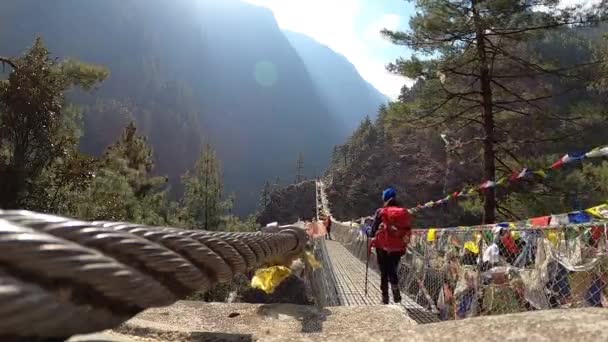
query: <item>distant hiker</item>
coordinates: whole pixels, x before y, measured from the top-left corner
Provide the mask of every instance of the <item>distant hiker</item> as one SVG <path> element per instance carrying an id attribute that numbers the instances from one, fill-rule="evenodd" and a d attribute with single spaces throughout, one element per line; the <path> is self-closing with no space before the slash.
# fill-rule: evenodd
<path id="1" fill-rule="evenodd" d="M 326 229 L 327 235 L 326 234 L 326 239 L 332 240 L 331 235 L 331 226 L 332 224 L 331 217 L 332 216 L 328 215 L 325 220 L 324 223 Z"/>
<path id="2" fill-rule="evenodd" d="M 370 218 L 368 217 L 363 220 L 363 221 L 361 229 L 361 234 L 364 236 L 370 236 L 371 234 L 371 230 L 373 222 L 374 221 Z"/>
<path id="3" fill-rule="evenodd" d="M 399 287 L 398 268 L 400 259 L 405 253 L 411 234 L 411 217 L 407 209 L 400 206 L 396 199 L 396 190 L 392 188 L 387 188 L 382 195 L 382 199 L 384 203 L 383 207 L 377 210 L 375 216 L 371 229 L 370 237 L 373 238 L 371 243 L 376 249 L 378 263 L 381 274 L 381 280 L 382 302 L 387 305 L 389 301 L 388 285 L 390 281 L 395 304 L 401 302 L 401 296 Z"/>

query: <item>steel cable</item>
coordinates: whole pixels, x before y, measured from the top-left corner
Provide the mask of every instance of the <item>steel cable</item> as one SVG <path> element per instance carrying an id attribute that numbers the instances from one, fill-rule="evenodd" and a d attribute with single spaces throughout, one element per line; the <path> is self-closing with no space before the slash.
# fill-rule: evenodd
<path id="1" fill-rule="evenodd" d="M 243 273 L 272 260 L 289 257 L 301 252 L 308 240 L 305 231 L 296 227 L 287 228 L 277 233 L 237 233 L 190 230 L 115 222 L 88 222 L 25 211 L 0 211 L 0 338 L 65 337 L 112 328 L 146 308 L 168 305 L 196 291 L 207 291 L 214 283 L 230 281 L 234 275 Z"/>

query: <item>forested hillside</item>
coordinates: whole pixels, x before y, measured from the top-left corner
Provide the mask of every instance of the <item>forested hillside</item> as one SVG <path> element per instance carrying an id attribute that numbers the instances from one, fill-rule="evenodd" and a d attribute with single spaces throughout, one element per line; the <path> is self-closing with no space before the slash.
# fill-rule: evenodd
<path id="1" fill-rule="evenodd" d="M 36 39 L 30 49 L 22 56 L 10 58 L 0 56 L 0 62 L 4 68 L 10 70 L 8 78 L 0 82 L 0 207 L 8 209 L 26 209 L 75 217 L 88 220 L 113 220 L 209 229 L 242 229 L 241 223 L 229 215 L 231 199 L 223 194 L 220 164 L 213 149 L 207 145 L 191 170 L 183 175 L 181 181 L 185 189 L 183 198 L 179 202 L 170 200 L 167 193 L 167 178 L 154 175 L 154 153 L 147 140 L 132 121 L 120 129 L 122 133 L 114 142 L 103 147 L 103 155 L 95 157 L 79 152 L 79 142 L 83 132 L 81 122 L 82 110 L 67 101 L 67 94 L 79 91 L 89 93 L 102 84 L 109 74 L 108 69 L 102 66 L 84 63 L 73 59 L 59 59 L 52 55 L 41 39 Z M 246 226 L 253 230 L 256 226 L 250 221 Z"/>
<path id="2" fill-rule="evenodd" d="M 389 184 L 397 187 L 407 206 L 429 201 L 460 190 L 468 184 L 496 183 L 525 168 L 539 171 L 566 153 L 573 155 L 606 144 L 608 74 L 605 11 L 608 6 L 549 11 L 534 6 L 554 6 L 550 1 L 536 1 L 533 6 L 501 1 L 455 7 L 443 1 L 419 1 L 408 32 L 383 31 L 386 38 L 413 51 L 412 58 L 399 59 L 388 65 L 388 70 L 416 81 L 412 88 L 403 88 L 400 98 L 373 111 L 384 100 L 343 57 L 299 34 L 281 32 L 270 11 L 237 1 L 187 0 L 174 3 L 160 0 L 57 1 L 27 0 L 0 3 L 0 41 L 4 58 L 0 138 L 1 206 L 68 214 L 89 219 L 112 219 L 188 225 L 218 226 L 239 223 L 229 214 L 254 212 L 265 182 L 275 188 L 319 175 L 331 161 L 325 175 L 334 212 L 340 219 L 369 215 L 378 204 L 378 193 Z M 606 163 L 588 161 L 548 175 L 536 171 L 504 192 L 494 185 L 465 201 L 426 211 L 418 217 L 429 224 L 457 224 L 489 222 L 584 207 L 606 198 Z M 351 121 L 369 115 L 343 144 Z M 261 196 L 277 204 L 287 192 Z M 264 220 L 281 220 L 267 215 Z"/>
<path id="3" fill-rule="evenodd" d="M 340 75 L 341 82 L 353 87 L 353 93 L 340 89 L 344 97 L 361 99 L 351 121 L 355 122 L 365 115 L 373 113 L 381 101 L 376 91 L 360 78 L 347 61 L 310 41 L 307 46 L 292 46 L 278 26 L 270 11 L 234 0 L 188 0 L 175 2 L 160 0 L 55 1 L 26 0 L 1 2 L 0 7 L 0 56 L 19 56 L 40 36 L 55 56 L 72 57 L 105 66 L 111 72 L 106 81 L 90 94 L 72 93 L 69 98 L 84 108 L 84 135 L 80 145 L 84 152 L 100 155 L 106 146 L 116 139 L 125 125 L 133 119 L 154 149 L 155 174 L 168 176 L 174 196 L 182 191 L 180 175 L 193 166 L 205 142 L 213 144 L 222 162 L 227 191 L 236 193 L 236 211 L 241 214 L 253 211 L 261 188 L 265 181 L 278 177 L 287 183 L 293 182 L 298 152 L 304 156 L 306 177 L 322 172 L 327 165 L 331 148 L 350 133 L 344 123 L 353 107 L 346 103 L 337 104 L 321 85 L 328 83 L 321 78 L 339 78 L 314 69 L 319 66 L 304 62 L 301 57 L 310 54 L 309 50 L 323 49 L 324 57 L 334 58 L 330 65 L 337 70 L 346 68 L 349 73 Z M 371 96 L 363 99 L 357 89 L 367 89 Z"/>
<path id="4" fill-rule="evenodd" d="M 326 174 L 329 198 L 337 217 L 344 219 L 369 215 L 380 205 L 381 188 L 392 185 L 397 188 L 404 203 L 411 206 L 440 198 L 486 181 L 509 182 L 526 167 L 528 171 L 522 181 L 507 188 L 496 187 L 496 192 L 483 191 L 465 201 L 450 201 L 442 206 L 424 210 L 417 215 L 418 224 L 446 226 L 481 223 L 487 216 L 487 196 L 496 196 L 496 218 L 488 218 L 486 222 L 521 219 L 551 213 L 567 212 L 600 203 L 608 198 L 608 162 L 591 160 L 572 164 L 549 174 L 537 170 L 545 169 L 566 154 L 576 156 L 594 147 L 607 145 L 608 107 L 606 82 L 608 78 L 606 25 L 600 17 L 589 16 L 585 25 L 566 25 L 567 21 L 582 20 L 574 17 L 553 17 L 519 8 L 491 8 L 487 20 L 497 27 L 510 27 L 482 39 L 489 45 L 484 48 L 493 59 L 491 71 L 485 70 L 475 47 L 476 31 L 456 17 L 456 12 L 440 12 L 445 8 L 431 1 L 422 5 L 420 15 L 411 20 L 412 33 L 383 32 L 393 42 L 410 47 L 422 55 L 434 51 L 433 57 L 401 59 L 390 65 L 389 70 L 418 80 L 412 88 L 404 88 L 398 101 L 382 108 L 376 120 L 365 119 L 346 143 L 335 148 L 331 165 Z M 485 71 L 490 91 L 489 102 L 479 80 Z M 511 10 L 512 18 L 506 19 L 499 15 Z M 484 115 L 488 102 L 494 106 Z"/>

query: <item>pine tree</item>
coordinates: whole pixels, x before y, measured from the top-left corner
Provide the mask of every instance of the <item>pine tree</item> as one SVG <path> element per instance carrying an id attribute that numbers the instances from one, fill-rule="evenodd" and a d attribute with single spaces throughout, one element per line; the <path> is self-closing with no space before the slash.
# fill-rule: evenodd
<path id="1" fill-rule="evenodd" d="M 279 190 L 282 186 L 281 182 L 281 178 L 278 176 L 277 176 L 274 181 L 272 185 L 271 186 L 271 192 Z"/>
<path id="2" fill-rule="evenodd" d="M 303 155 L 301 152 L 298 154 L 298 158 L 296 164 L 296 171 L 295 182 L 296 184 L 301 182 L 305 180 L 305 177 L 303 173 L 304 167 L 304 162 Z"/>
<path id="3" fill-rule="evenodd" d="M 175 209 L 166 197 L 166 189 L 167 177 L 152 176 L 153 166 L 153 153 L 145 138 L 137 134 L 137 129 L 134 123 L 130 122 L 125 128 L 121 136 L 115 143 L 108 147 L 98 166 L 95 176 L 90 185 L 81 196 L 87 200 L 82 199 L 76 207 L 75 216 L 85 219 L 94 220 L 105 220 L 128 221 L 147 224 L 165 224 L 173 219 Z"/>
<path id="4" fill-rule="evenodd" d="M 575 122 L 575 115 L 555 115 L 548 109 L 549 99 L 555 94 L 549 82 L 561 79 L 573 80 L 581 69 L 581 65 L 560 65 L 552 61 L 540 59 L 538 55 L 530 50 L 530 43 L 542 39 L 550 29 L 593 23 L 597 21 L 593 10 L 577 16 L 574 10 L 558 10 L 558 1 L 550 0 L 514 1 L 508 0 L 495 1 L 473 0 L 417 0 L 417 13 L 410 21 L 411 32 L 396 32 L 384 30 L 383 34 L 395 43 L 411 48 L 420 55 L 432 57 L 422 59 L 415 55 L 408 60 L 400 59 L 388 66 L 389 71 L 424 81 L 423 93 L 416 100 L 417 107 L 409 108 L 408 115 L 420 127 L 449 126 L 458 132 L 474 132 L 471 140 L 480 143 L 483 156 L 483 177 L 493 182 L 496 178 L 497 162 L 507 165 L 500 160 L 500 153 L 513 155 L 508 148 L 536 141 L 540 132 L 547 133 L 542 128 L 549 126 L 558 127 L 565 122 Z M 484 223 L 494 222 L 497 203 L 493 187 L 484 192 Z M 593 66 L 597 61 L 587 61 L 583 66 Z M 546 11 L 536 11 L 543 6 Z"/>
<path id="5" fill-rule="evenodd" d="M 36 211 L 70 215 L 77 201 L 73 194 L 84 191 L 93 179 L 99 162 L 96 158 L 81 153 L 78 148 L 78 142 L 82 134 L 82 130 L 79 124 L 82 111 L 74 105 L 69 105 L 63 109 L 61 122 L 55 134 L 62 137 L 63 145 L 63 154 L 53 159 L 39 174 L 29 181 L 30 187 L 22 201 L 20 207 Z"/>
<path id="6" fill-rule="evenodd" d="M 191 227 L 206 230 L 218 230 L 222 223 L 222 217 L 225 215 L 229 205 L 223 198 L 222 178 L 221 173 L 221 166 L 215 151 L 208 143 L 203 150 L 201 155 L 193 170 L 186 173 L 182 178 L 185 189 L 183 202 L 187 217 L 190 222 Z"/>
<path id="7" fill-rule="evenodd" d="M 108 148 L 103 158 L 105 164 L 111 167 L 125 176 L 129 176 L 135 172 L 135 176 L 131 178 L 131 185 L 136 192 L 138 196 L 143 196 L 151 188 L 150 179 L 145 178 L 152 172 L 153 165 L 152 149 L 147 143 L 146 138 L 137 134 L 137 129 L 134 122 L 130 122 L 125 128 L 119 140 Z"/>
<path id="8" fill-rule="evenodd" d="M 74 86 L 88 91 L 108 76 L 107 70 L 96 66 L 83 64 L 72 60 L 59 62 L 54 59 L 39 37 L 31 48 L 23 57 L 15 58 L 0 57 L 0 63 L 12 69 L 7 80 L 0 81 L 0 180 L 0 208 L 22 208 L 33 202 L 37 203 L 46 202 L 41 198 L 49 195 L 41 185 L 38 178 L 45 172 L 49 172 L 48 167 L 60 158 L 68 159 L 79 141 L 73 131 L 65 129 L 73 126 L 73 122 L 68 123 L 72 118 L 66 108 L 65 93 Z"/>
<path id="9" fill-rule="evenodd" d="M 259 209 L 263 210 L 267 207 L 270 202 L 270 195 L 272 191 L 272 188 L 269 181 L 266 181 L 262 189 L 260 198 Z"/>

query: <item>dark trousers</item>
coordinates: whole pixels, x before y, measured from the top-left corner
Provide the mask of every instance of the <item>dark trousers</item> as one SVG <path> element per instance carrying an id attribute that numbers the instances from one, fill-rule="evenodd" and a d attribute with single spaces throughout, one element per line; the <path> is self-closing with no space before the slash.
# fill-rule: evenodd
<path id="1" fill-rule="evenodd" d="M 400 260 L 403 254 L 402 252 L 388 252 L 379 248 L 376 250 L 377 254 L 377 259 L 381 276 L 381 284 L 382 298 L 384 303 L 387 304 L 389 294 L 388 289 L 388 285 L 390 282 L 395 302 L 400 302 L 401 298 L 399 288 L 398 268 Z"/>

